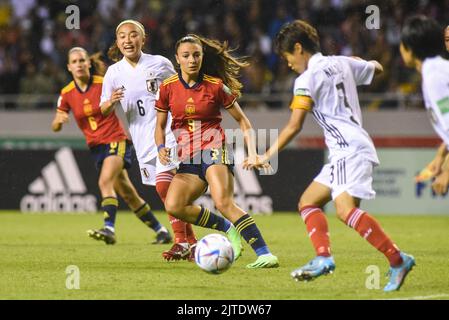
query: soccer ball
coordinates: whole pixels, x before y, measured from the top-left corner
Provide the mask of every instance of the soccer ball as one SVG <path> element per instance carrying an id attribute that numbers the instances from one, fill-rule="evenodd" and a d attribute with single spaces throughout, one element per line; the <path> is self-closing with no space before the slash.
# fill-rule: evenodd
<path id="1" fill-rule="evenodd" d="M 230 242 L 225 236 L 218 234 L 209 234 L 198 241 L 195 252 L 195 261 L 198 266 L 207 273 L 216 274 L 221 274 L 230 268 L 234 260 L 234 251 Z"/>

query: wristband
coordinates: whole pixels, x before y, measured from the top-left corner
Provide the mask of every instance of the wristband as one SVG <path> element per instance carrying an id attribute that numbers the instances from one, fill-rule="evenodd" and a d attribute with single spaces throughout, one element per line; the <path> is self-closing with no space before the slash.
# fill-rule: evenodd
<path id="1" fill-rule="evenodd" d="M 160 144 L 157 148 L 158 153 L 162 148 L 165 148 L 165 144 Z"/>

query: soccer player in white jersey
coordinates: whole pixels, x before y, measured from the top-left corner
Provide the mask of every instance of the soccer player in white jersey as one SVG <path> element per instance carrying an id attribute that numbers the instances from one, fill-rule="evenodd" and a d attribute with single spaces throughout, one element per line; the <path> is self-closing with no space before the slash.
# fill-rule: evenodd
<path id="1" fill-rule="evenodd" d="M 431 188 L 438 194 L 444 194 L 448 191 L 449 179 L 449 152 L 448 148 L 449 144 L 449 61 L 442 57 L 445 53 L 445 47 L 443 43 L 443 38 L 444 30 L 434 19 L 423 16 L 413 16 L 406 20 L 402 30 L 400 50 L 405 65 L 411 68 L 415 68 L 422 76 L 422 89 L 425 106 L 434 129 L 443 141 L 439 148 L 435 157 L 428 165 L 419 178 L 426 179 L 435 178 Z M 449 30 L 447 27 L 445 33 L 446 46 L 449 50 Z"/>
<path id="2" fill-rule="evenodd" d="M 176 167 L 175 162 L 165 166 L 160 163 L 158 156 L 158 150 L 154 140 L 154 135 L 156 119 L 156 113 L 154 106 L 159 87 L 163 80 L 175 74 L 172 63 L 165 57 L 143 53 L 142 49 L 145 39 L 145 30 L 142 24 L 134 20 L 125 20 L 116 27 L 116 41 L 109 51 L 109 55 L 112 60 L 117 62 L 109 67 L 104 77 L 101 100 L 101 112 L 106 115 L 113 111 L 117 104 L 120 104 L 127 118 L 129 129 L 139 163 L 143 185 L 155 185 L 160 198 L 164 201 L 171 181 L 174 175 Z M 170 222 L 175 234 L 175 243 L 171 249 L 162 253 L 165 260 L 193 259 L 193 252 L 190 248 L 196 244 L 196 239 L 191 225 L 170 216 Z M 166 132 L 166 147 L 171 148 L 177 144 L 168 124 Z"/>
<path id="3" fill-rule="evenodd" d="M 370 84 L 375 73 L 382 71 L 382 66 L 377 61 L 366 61 L 358 58 L 339 56 L 323 56 L 320 52 L 319 39 L 317 30 L 304 21 L 297 20 L 285 25 L 276 37 L 276 49 L 281 56 L 286 59 L 290 68 L 301 75 L 295 80 L 290 120 L 279 136 L 277 140 L 262 157 L 263 162 L 257 165 L 244 164 L 249 168 L 254 167 L 259 168 L 284 147 L 301 131 L 307 113 L 311 112 L 318 123 L 324 130 L 326 144 L 329 150 L 329 163 L 325 165 L 300 198 L 298 206 L 317 256 L 304 266 L 293 271 L 290 275 L 296 280 L 307 281 L 331 272 L 335 269 L 335 263 L 331 253 L 327 220 L 321 208 L 333 199 L 338 218 L 355 230 L 373 246 L 385 255 L 390 264 L 390 280 L 383 290 L 390 291 L 399 289 L 408 273 L 414 265 L 414 258 L 400 251 L 385 233 L 377 221 L 360 207 L 361 199 L 374 199 L 375 193 L 371 186 L 373 168 L 379 163 L 372 140 L 362 126 L 361 113 L 356 86 Z"/>

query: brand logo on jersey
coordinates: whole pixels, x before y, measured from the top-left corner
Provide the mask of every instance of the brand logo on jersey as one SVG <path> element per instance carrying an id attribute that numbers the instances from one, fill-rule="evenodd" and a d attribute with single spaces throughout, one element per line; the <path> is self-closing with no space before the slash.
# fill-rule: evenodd
<path id="1" fill-rule="evenodd" d="M 63 148 L 56 152 L 55 157 L 56 161 L 52 161 L 41 170 L 42 176 L 34 180 L 28 187 L 29 194 L 25 195 L 21 200 L 20 207 L 22 212 L 97 212 L 97 200 L 95 196 L 87 193 L 87 189 L 84 182 L 73 154 L 70 148 Z"/>
<path id="2" fill-rule="evenodd" d="M 193 98 L 190 97 L 187 101 L 187 103 L 185 107 L 185 113 L 187 116 L 191 116 L 191 115 L 195 114 L 195 106 Z"/>

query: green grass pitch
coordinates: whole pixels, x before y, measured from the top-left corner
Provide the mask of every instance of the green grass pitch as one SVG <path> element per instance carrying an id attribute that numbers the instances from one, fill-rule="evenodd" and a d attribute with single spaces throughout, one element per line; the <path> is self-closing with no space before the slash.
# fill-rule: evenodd
<path id="1" fill-rule="evenodd" d="M 306 283 L 297 283 L 290 278 L 290 272 L 313 257 L 313 251 L 301 219 L 297 214 L 289 213 L 254 217 L 272 251 L 279 257 L 281 265 L 278 269 L 249 270 L 244 267 L 255 259 L 255 254 L 246 243 L 243 255 L 226 273 L 217 276 L 204 273 L 195 264 L 184 261 L 170 263 L 163 261 L 160 253 L 171 245 L 150 245 L 155 235 L 131 214 L 119 212 L 116 228 L 118 243 L 112 247 L 88 238 L 85 230 L 102 225 L 102 215 L 23 214 L 12 212 L 0 212 L 0 299 L 153 299 L 164 300 L 187 299 L 231 299 L 293 300 L 300 299 L 384 299 L 405 298 L 428 299 L 449 299 L 449 272 L 447 266 L 449 255 L 449 217 L 427 216 L 377 216 L 387 232 L 403 250 L 415 256 L 418 265 L 409 275 L 401 291 L 387 294 L 381 290 L 386 283 L 387 262 L 381 254 L 372 248 L 352 230 L 341 223 L 333 215 L 329 219 L 332 247 L 337 266 L 335 273 Z M 70 265 L 76 265 L 80 271 L 80 289 L 66 289 L 66 267 Z M 366 273 L 366 268 L 371 265 L 378 266 L 380 271 L 380 289 L 366 289 L 366 282 L 373 284 L 373 273 Z M 209 232 L 205 229 L 194 228 L 199 238 Z M 167 226 L 168 220 L 165 214 L 157 214 L 158 218 Z"/>

